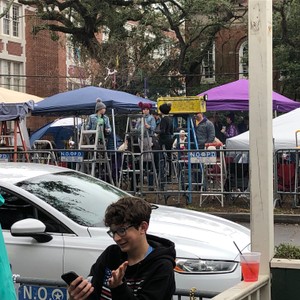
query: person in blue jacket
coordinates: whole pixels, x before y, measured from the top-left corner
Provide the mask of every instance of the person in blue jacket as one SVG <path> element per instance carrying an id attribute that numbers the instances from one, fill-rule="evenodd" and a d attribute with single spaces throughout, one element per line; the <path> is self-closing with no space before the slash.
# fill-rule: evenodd
<path id="1" fill-rule="evenodd" d="M 98 138 L 100 143 L 103 142 L 103 139 L 110 135 L 112 130 L 111 127 L 109 119 L 107 115 L 105 115 L 106 109 L 106 105 L 102 102 L 100 98 L 97 98 L 96 101 L 95 109 L 95 113 L 89 116 L 86 129 L 89 130 L 94 130 L 98 127 L 96 126 L 99 125 L 99 134 Z M 104 136 L 103 138 L 102 133 L 103 131 Z"/>

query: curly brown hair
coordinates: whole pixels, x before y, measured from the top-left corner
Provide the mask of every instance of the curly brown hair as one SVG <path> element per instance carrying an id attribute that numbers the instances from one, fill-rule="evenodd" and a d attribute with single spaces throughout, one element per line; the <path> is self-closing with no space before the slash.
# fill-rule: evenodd
<path id="1" fill-rule="evenodd" d="M 108 206 L 106 210 L 104 220 L 105 226 L 109 227 L 113 224 L 116 225 L 131 224 L 135 226 L 139 226 L 143 221 L 149 223 L 150 219 L 151 211 L 151 205 L 145 200 L 141 198 L 127 196 L 129 197 L 124 197 L 120 199 L 116 202 Z"/>

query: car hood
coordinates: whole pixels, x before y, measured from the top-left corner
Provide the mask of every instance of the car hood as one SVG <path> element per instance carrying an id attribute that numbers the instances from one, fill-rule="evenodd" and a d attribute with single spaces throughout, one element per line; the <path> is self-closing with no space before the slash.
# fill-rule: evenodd
<path id="1" fill-rule="evenodd" d="M 238 224 L 219 217 L 204 213 L 191 210 L 167 206 L 159 206 L 158 204 L 157 209 L 153 209 L 150 222 L 148 233 L 160 236 L 171 240 L 175 243 L 176 249 L 177 257 L 194 258 L 221 260 L 239 260 L 239 253 L 233 242 L 235 242 L 241 250 L 246 252 L 250 251 L 250 230 L 247 228 Z M 99 232 L 96 228 L 89 228 L 91 236 L 97 236 Z"/>

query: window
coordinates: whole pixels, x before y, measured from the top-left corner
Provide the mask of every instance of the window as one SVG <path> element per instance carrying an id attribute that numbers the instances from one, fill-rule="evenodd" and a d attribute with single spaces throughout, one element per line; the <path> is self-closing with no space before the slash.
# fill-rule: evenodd
<path id="1" fill-rule="evenodd" d="M 2 189 L 0 192 L 2 196 L 5 200 L 5 202 L 0 208 L 0 222 L 3 229 L 9 230 L 14 223 L 27 218 L 31 218 L 38 219 L 46 225 L 46 232 L 69 233 L 69 230 L 64 227 L 61 223 L 51 216 L 44 212 L 39 208 L 36 207 L 28 201 L 24 199 L 20 196 L 9 191 Z"/>
<path id="2" fill-rule="evenodd" d="M 248 41 L 246 41 L 242 43 L 239 50 L 239 79 L 248 78 Z"/>
<path id="3" fill-rule="evenodd" d="M 15 37 L 19 37 L 19 26 L 20 14 L 19 10 L 20 12 L 19 6 L 13 5 L 13 17 L 12 15 L 13 23 L 13 36 Z"/>
<path id="4" fill-rule="evenodd" d="M 3 18 L 3 34 L 9 35 L 10 33 L 10 18 L 9 11 L 8 11 Z M 3 9 L 3 13 L 5 11 L 6 7 L 4 7 Z"/>
<path id="5" fill-rule="evenodd" d="M 202 79 L 207 82 L 213 82 L 215 79 L 215 47 L 216 46 L 212 45 L 205 55 L 202 61 L 202 66 L 201 71 Z"/>
<path id="6" fill-rule="evenodd" d="M 7 12 L 3 18 L 3 34 L 8 35 L 14 37 L 20 37 L 20 19 L 21 21 L 20 15 L 20 11 L 21 7 L 19 5 L 13 4 Z M 2 10 L 3 12 L 7 9 L 7 4 L 3 4 L 5 5 L 2 5 Z"/>
<path id="7" fill-rule="evenodd" d="M 21 75 L 20 71 L 21 65 L 20 67 L 20 63 L 12 63 L 13 73 L 14 76 L 12 77 L 13 89 L 17 91 L 19 91 L 20 84 L 21 80 L 20 75 Z"/>
<path id="8" fill-rule="evenodd" d="M 1 74 L 3 74 L 1 78 L 1 82 L 4 87 L 8 89 L 12 89 L 17 91 L 21 91 L 22 89 L 22 79 L 21 75 L 23 74 L 23 67 L 22 63 L 5 60 L 0 60 L 0 68 Z"/>

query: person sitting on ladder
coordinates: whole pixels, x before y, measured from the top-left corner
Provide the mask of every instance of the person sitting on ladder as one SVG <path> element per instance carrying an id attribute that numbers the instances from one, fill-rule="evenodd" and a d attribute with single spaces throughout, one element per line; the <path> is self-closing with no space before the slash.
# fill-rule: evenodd
<path id="1" fill-rule="evenodd" d="M 95 112 L 95 113 L 89 116 L 86 130 L 96 130 L 98 124 L 99 132 L 98 139 L 100 144 L 104 144 L 104 139 L 111 134 L 111 127 L 109 119 L 107 115 L 105 115 L 106 110 L 106 106 L 99 97 L 96 99 Z M 104 134 L 104 137 L 101 135 Z"/>
<path id="2" fill-rule="evenodd" d="M 154 116 L 150 114 L 150 110 L 152 106 L 151 103 L 147 103 L 139 102 L 138 105 L 142 110 L 142 114 L 141 118 L 137 121 L 136 128 L 141 134 L 139 140 L 140 150 L 142 154 L 143 168 L 146 172 L 153 172 L 152 160 L 153 162 L 152 150 L 153 142 L 152 138 L 154 134 L 156 128 L 156 124 Z M 149 174 L 148 181 L 149 189 L 153 190 L 153 174 Z"/>

